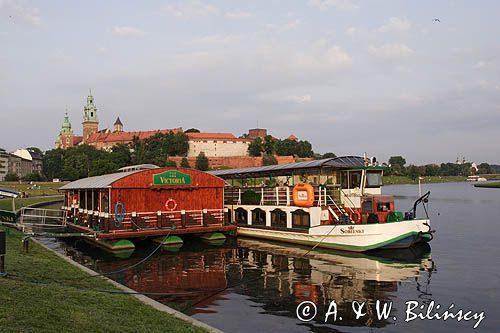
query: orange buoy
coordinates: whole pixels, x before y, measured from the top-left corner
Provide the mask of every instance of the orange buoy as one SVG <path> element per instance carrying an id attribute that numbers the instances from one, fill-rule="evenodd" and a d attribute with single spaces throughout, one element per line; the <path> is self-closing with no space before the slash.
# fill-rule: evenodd
<path id="1" fill-rule="evenodd" d="M 312 207 L 314 202 L 314 189 L 312 185 L 308 183 L 298 183 L 293 189 L 293 200 L 295 205 L 301 207 Z"/>

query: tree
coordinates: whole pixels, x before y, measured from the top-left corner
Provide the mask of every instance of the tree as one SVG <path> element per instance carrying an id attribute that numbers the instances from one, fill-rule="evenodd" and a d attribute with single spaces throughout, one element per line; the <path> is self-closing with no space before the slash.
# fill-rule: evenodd
<path id="1" fill-rule="evenodd" d="M 262 139 L 259 137 L 251 141 L 248 147 L 248 151 L 251 156 L 261 156 L 261 154 L 263 150 Z"/>
<path id="2" fill-rule="evenodd" d="M 335 154 L 331 152 L 328 152 L 322 155 L 323 160 L 324 159 L 329 158 L 333 158 L 337 157 L 336 154 Z"/>
<path id="3" fill-rule="evenodd" d="M 61 178 L 61 175 L 64 164 L 64 155 L 65 151 L 62 149 L 53 149 L 45 152 L 42 159 L 42 167 L 43 173 L 48 179 Z"/>
<path id="4" fill-rule="evenodd" d="M 100 160 L 96 160 L 92 162 L 92 166 L 89 172 L 89 176 L 96 176 L 113 173 L 117 171 L 118 167 L 118 165 L 114 162 L 110 160 L 104 159 Z"/>
<path id="5" fill-rule="evenodd" d="M 190 168 L 190 165 L 187 158 L 185 157 L 183 157 L 180 164 L 180 167 L 185 168 Z"/>
<path id="6" fill-rule="evenodd" d="M 312 146 L 307 140 L 301 141 L 292 140 L 288 139 L 283 140 L 277 140 L 275 143 L 275 147 L 276 155 L 281 156 L 297 156 L 303 158 L 309 157 L 313 157 L 314 153 L 312 149 Z"/>
<path id="7" fill-rule="evenodd" d="M 206 171 L 209 169 L 209 161 L 204 152 L 200 152 L 196 159 L 196 168 L 197 170 Z"/>
<path id="8" fill-rule="evenodd" d="M 4 178 L 5 181 L 18 181 L 19 179 L 18 175 L 14 173 L 7 173 Z"/>
<path id="9" fill-rule="evenodd" d="M 276 158 L 272 155 L 265 155 L 263 156 L 262 165 L 264 166 L 273 165 L 277 165 L 278 163 Z"/>
<path id="10" fill-rule="evenodd" d="M 25 176 L 21 178 L 24 181 L 42 181 L 44 180 L 42 176 L 38 173 L 30 173 Z"/>
<path id="11" fill-rule="evenodd" d="M 189 129 L 184 131 L 184 133 L 200 133 L 200 130 L 199 130 L 195 128 L 191 128 Z"/>
<path id="12" fill-rule="evenodd" d="M 405 174 L 405 170 L 404 165 L 406 164 L 406 160 L 401 156 L 391 156 L 388 161 L 394 174 L 397 175 L 403 175 Z"/>
<path id="13" fill-rule="evenodd" d="M 177 167 L 177 163 L 175 161 L 168 159 L 167 159 L 165 163 L 165 167 Z"/>
<path id="14" fill-rule="evenodd" d="M 271 135 L 266 135 L 264 138 L 263 146 L 263 150 L 266 155 L 272 155 L 275 151 L 275 141 Z"/>
<path id="15" fill-rule="evenodd" d="M 478 165 L 478 174 L 488 174 L 492 173 L 492 171 L 491 167 L 488 163 L 484 163 L 484 162 Z"/>
<path id="16" fill-rule="evenodd" d="M 110 158 L 117 166 L 119 168 L 130 165 L 132 161 L 132 156 L 131 154 L 129 145 L 120 143 L 115 145 L 114 145 L 111 150 Z"/>

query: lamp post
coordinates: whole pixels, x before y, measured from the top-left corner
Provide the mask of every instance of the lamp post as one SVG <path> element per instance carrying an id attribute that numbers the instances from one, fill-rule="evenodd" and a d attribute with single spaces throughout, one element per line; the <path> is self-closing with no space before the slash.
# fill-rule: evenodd
<path id="1" fill-rule="evenodd" d="M 418 183 L 419 197 L 420 197 L 422 196 L 421 191 L 421 180 L 423 180 L 423 177 L 420 177 L 419 175 L 418 179 Z"/>

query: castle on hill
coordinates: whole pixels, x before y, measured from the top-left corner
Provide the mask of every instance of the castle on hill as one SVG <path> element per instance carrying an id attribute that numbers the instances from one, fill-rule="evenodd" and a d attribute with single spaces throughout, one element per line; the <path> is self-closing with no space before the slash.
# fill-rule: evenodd
<path id="1" fill-rule="evenodd" d="M 142 140 L 148 138 L 158 133 L 167 133 L 171 132 L 176 133 L 184 131 L 181 127 L 166 129 L 143 131 L 134 131 L 130 132 L 124 131 L 124 125 L 118 116 L 112 130 L 107 128 L 103 129 L 99 129 L 99 124 L 98 111 L 93 97 L 90 92 L 83 110 L 82 135 L 75 135 L 68 114 L 66 113 L 59 133 L 55 142 L 55 148 L 67 149 L 82 144 L 87 144 L 102 150 L 110 150 L 116 144 L 130 144 L 135 136 Z M 209 133 L 205 132 L 197 133 L 187 133 L 189 148 L 187 156 L 190 161 L 202 152 L 211 160 L 211 166 L 217 166 L 220 164 L 225 166 L 232 165 L 236 167 L 252 166 L 259 163 L 254 157 L 250 157 L 248 153 L 248 147 L 251 141 L 258 137 L 263 138 L 268 134 L 266 129 L 257 128 L 255 129 L 250 129 L 245 138 L 239 138 L 231 133 Z M 289 157 L 280 157 L 278 162 L 287 163 L 295 161 Z M 295 136 L 291 135 L 288 139 L 297 140 Z"/>

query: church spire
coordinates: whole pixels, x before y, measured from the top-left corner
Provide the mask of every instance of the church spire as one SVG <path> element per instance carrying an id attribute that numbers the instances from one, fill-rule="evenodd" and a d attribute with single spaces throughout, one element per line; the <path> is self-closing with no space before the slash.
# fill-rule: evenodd
<path id="1" fill-rule="evenodd" d="M 73 132 L 69 118 L 68 114 L 66 111 L 64 118 L 60 133 L 62 135 L 66 134 L 71 135 L 73 135 Z"/>
<path id="2" fill-rule="evenodd" d="M 89 94 L 87 98 L 87 103 L 85 107 L 84 108 L 84 122 L 98 122 L 97 111 L 97 109 L 95 105 L 93 96 L 91 95 L 91 91 L 89 88 Z"/>

